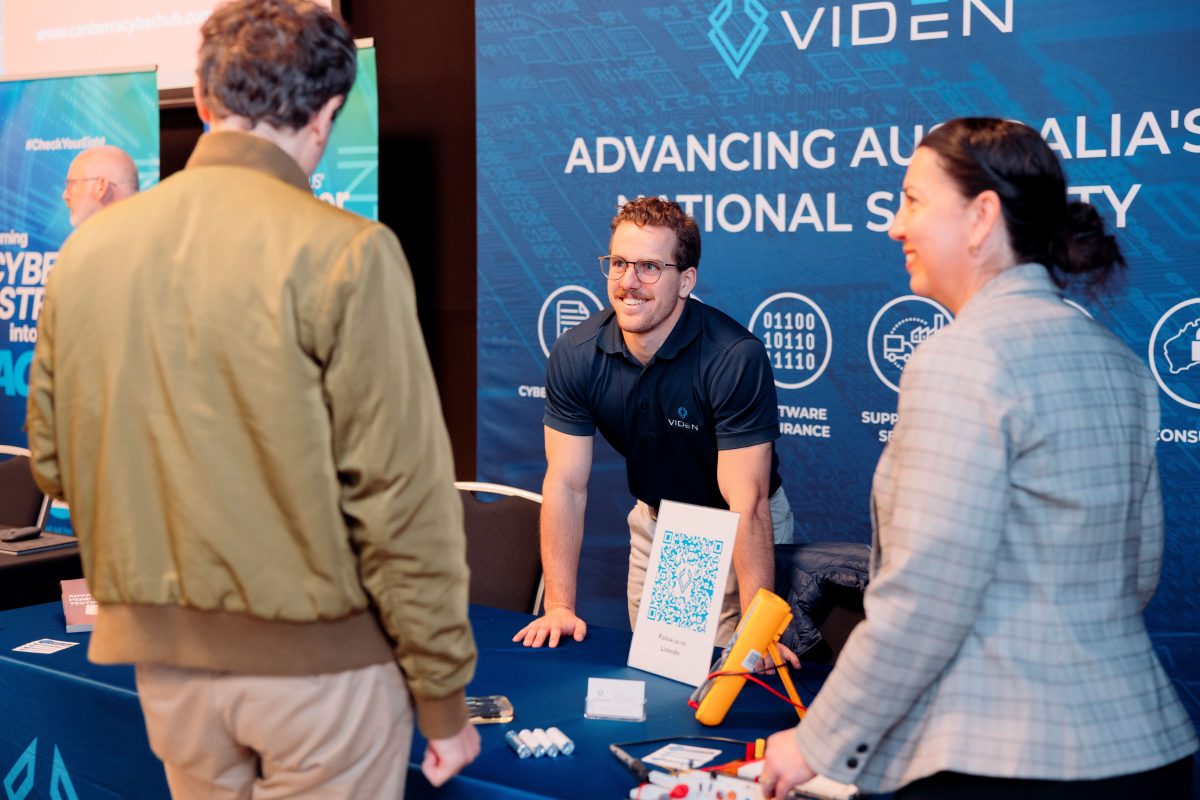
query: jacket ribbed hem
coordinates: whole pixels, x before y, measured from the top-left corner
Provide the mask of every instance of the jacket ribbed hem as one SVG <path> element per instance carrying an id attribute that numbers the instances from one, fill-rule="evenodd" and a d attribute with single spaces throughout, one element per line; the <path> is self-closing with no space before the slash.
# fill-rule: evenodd
<path id="1" fill-rule="evenodd" d="M 101 664 L 159 664 L 232 673 L 271 675 L 307 675 L 337 672 L 395 661 L 390 643 L 372 612 L 363 611 L 341 619 L 309 622 L 270 621 L 230 612 L 202 610 L 173 606 L 103 604 L 99 609 L 88 653 L 90 661 Z"/>
<path id="2" fill-rule="evenodd" d="M 467 724 L 469 716 L 465 700 L 465 690 L 459 690 L 444 698 L 423 698 L 414 696 L 413 700 L 416 711 L 418 729 L 426 739 L 445 739 L 455 735 Z"/>

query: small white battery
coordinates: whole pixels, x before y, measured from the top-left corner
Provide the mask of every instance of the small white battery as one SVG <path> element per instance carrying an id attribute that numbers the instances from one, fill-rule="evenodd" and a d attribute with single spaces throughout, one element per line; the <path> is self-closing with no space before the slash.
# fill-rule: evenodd
<path id="1" fill-rule="evenodd" d="M 535 742 L 542 746 L 546 755 L 552 757 L 557 757 L 559 753 L 559 749 L 555 743 L 551 740 L 544 729 L 540 728 L 534 728 L 532 734 Z"/>
<path id="2" fill-rule="evenodd" d="M 564 734 L 561 730 L 556 727 L 551 727 L 546 730 L 546 734 L 549 738 L 557 747 L 560 753 L 564 755 L 569 755 L 574 752 L 575 746 L 573 741 Z"/>
<path id="3" fill-rule="evenodd" d="M 519 739 L 529 748 L 535 758 L 545 756 L 545 749 L 543 745 L 538 743 L 532 732 L 528 729 L 522 729 L 518 734 Z"/>

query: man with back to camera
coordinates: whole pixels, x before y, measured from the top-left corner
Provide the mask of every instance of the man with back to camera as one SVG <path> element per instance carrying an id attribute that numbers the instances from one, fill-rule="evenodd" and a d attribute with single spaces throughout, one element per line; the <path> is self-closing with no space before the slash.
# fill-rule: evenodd
<path id="1" fill-rule="evenodd" d="M 549 359 L 544 427 L 547 463 L 541 517 L 541 546 L 545 583 L 545 614 L 513 636 L 527 646 L 556 646 L 563 635 L 582 641 L 587 624 L 576 615 L 576 584 L 594 436 L 597 428 L 626 460 L 628 485 L 637 502 L 628 517 L 631 548 L 627 594 L 630 625 L 636 622 L 660 501 L 665 499 L 733 510 L 739 514 L 731 571 L 716 641 L 723 642 L 732 634 L 740 614 L 760 587 L 774 588 L 774 544 L 791 542 L 793 517 L 781 484 L 773 443 L 779 434 L 774 378 L 762 343 L 732 318 L 689 297 L 696 284 L 700 250 L 699 226 L 676 203 L 651 196 L 626 202 L 611 223 L 610 255 L 601 258 L 612 309 L 596 314 L 558 338 Z"/>
<path id="2" fill-rule="evenodd" d="M 123 149 L 110 145 L 100 145 L 80 152 L 72 161 L 65 182 L 63 199 L 69 210 L 70 225 L 74 228 L 104 207 L 133 195 L 139 191 L 139 178 L 136 166 L 130 156 Z"/>
<path id="3" fill-rule="evenodd" d="M 218 7 L 203 26 L 195 99 L 200 116 L 209 125 L 183 171 L 107 211 L 104 225 L 81 227 L 65 244 L 48 283 L 30 384 L 28 426 L 35 476 L 46 493 L 69 500 L 76 520 L 86 575 L 100 606 L 88 656 L 97 663 L 133 663 L 150 741 L 176 798 L 400 798 L 404 791 L 414 716 L 428 743 L 422 769 L 439 786 L 476 757 L 480 746 L 463 698 L 477 658 L 468 620 L 465 542 L 447 432 L 417 319 L 411 274 L 398 241 L 388 228 L 315 199 L 306 180 L 325 150 L 334 117 L 355 79 L 355 48 L 346 24 L 310 0 L 240 0 Z"/>

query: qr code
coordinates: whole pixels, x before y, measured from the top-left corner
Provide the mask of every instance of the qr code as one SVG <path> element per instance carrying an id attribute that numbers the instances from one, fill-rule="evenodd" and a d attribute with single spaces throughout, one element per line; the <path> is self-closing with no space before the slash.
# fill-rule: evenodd
<path id="1" fill-rule="evenodd" d="M 664 531 L 660 552 L 657 576 L 652 587 L 647 614 L 649 620 L 668 624 L 701 633 L 705 632 L 708 612 L 717 589 L 716 581 L 723 544 L 721 539 L 686 534 L 674 531 Z"/>

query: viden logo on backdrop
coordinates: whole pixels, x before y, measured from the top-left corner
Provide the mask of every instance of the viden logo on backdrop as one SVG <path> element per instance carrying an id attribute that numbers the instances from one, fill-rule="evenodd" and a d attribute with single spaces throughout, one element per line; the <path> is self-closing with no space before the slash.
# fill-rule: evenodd
<path id="1" fill-rule="evenodd" d="M 783 1 L 790 6 L 779 11 L 778 18 L 797 52 L 806 52 L 827 48 L 871 46 L 891 43 L 897 40 L 916 41 L 970 37 L 979 25 L 985 23 L 1002 33 L 1013 32 L 1013 0 L 911 0 L 907 3 L 879 0 L 841 4 L 791 3 Z M 720 0 L 709 16 L 709 39 L 736 79 L 740 78 L 771 31 L 771 14 L 761 0 Z"/>

